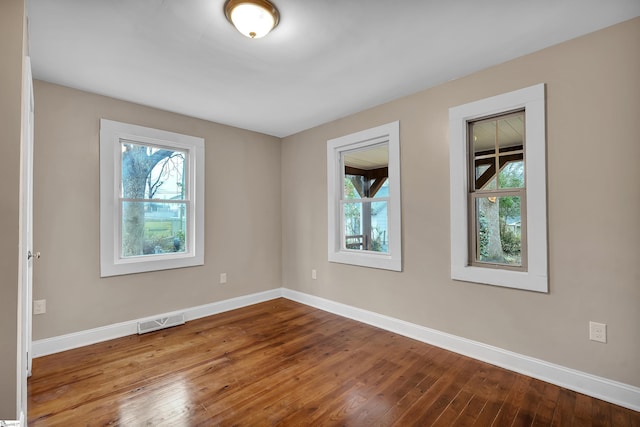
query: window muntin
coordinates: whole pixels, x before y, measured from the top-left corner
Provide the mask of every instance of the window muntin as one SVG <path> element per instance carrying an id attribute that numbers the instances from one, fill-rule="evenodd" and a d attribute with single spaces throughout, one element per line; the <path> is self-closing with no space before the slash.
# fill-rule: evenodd
<path id="1" fill-rule="evenodd" d="M 526 271 L 526 228 L 521 225 L 526 222 L 526 211 L 521 210 L 526 201 L 524 147 L 525 141 L 525 110 L 515 112 L 468 122 L 468 143 L 470 159 L 468 163 L 471 169 L 468 175 L 471 179 L 468 205 L 470 226 L 469 253 L 469 264 L 497 268 L 508 268 Z"/>
<path id="2" fill-rule="evenodd" d="M 101 277 L 200 265 L 204 264 L 204 140 L 200 138 L 102 119 L 100 133 L 100 211 Z"/>

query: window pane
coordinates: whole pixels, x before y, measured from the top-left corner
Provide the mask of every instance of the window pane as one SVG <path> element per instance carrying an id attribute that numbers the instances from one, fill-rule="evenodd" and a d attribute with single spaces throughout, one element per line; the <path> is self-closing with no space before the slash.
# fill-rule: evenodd
<path id="1" fill-rule="evenodd" d="M 370 192 L 370 197 L 375 198 L 389 198 L 389 182 L 388 178 L 382 178 L 375 180 L 371 183 Z"/>
<path id="2" fill-rule="evenodd" d="M 496 171 L 495 142 L 496 134 L 496 121 L 493 120 L 470 123 L 470 131 L 473 154 L 474 167 L 475 171 L 474 176 L 475 177 L 473 186 L 475 190 L 490 189 L 496 189 L 496 183 L 495 179 Z"/>
<path id="3" fill-rule="evenodd" d="M 187 203 L 181 203 L 126 202 L 122 202 L 122 242 L 121 253 L 123 258 L 137 256 L 164 253 L 186 252 L 185 248 L 186 243 Z"/>
<path id="4" fill-rule="evenodd" d="M 475 179 L 476 181 L 491 168 L 491 164 L 484 164 L 477 162 L 476 161 L 475 174 Z"/>
<path id="5" fill-rule="evenodd" d="M 494 263 L 512 266 L 522 266 L 521 253 L 521 201 L 519 196 L 508 196 L 506 197 L 482 197 L 476 198 L 476 261 Z"/>
<path id="6" fill-rule="evenodd" d="M 524 178 L 524 163 L 523 159 L 518 161 L 514 161 L 508 162 L 502 168 L 499 175 L 499 180 L 500 188 L 524 188 L 525 181 Z"/>
<path id="7" fill-rule="evenodd" d="M 497 121 L 498 143 L 500 155 L 499 162 L 500 165 L 499 182 L 499 188 L 524 188 L 524 161 L 523 157 L 524 139 L 524 112 L 520 112 L 503 118 Z"/>
<path id="8" fill-rule="evenodd" d="M 389 181 L 387 177 L 372 179 L 367 179 L 366 177 L 357 175 L 345 175 L 344 182 L 344 194 L 343 198 L 346 200 L 350 200 L 366 198 L 389 198 Z"/>
<path id="9" fill-rule="evenodd" d="M 364 177 L 355 175 L 345 175 L 344 182 L 344 199 L 360 199 L 365 197 L 363 191 L 365 184 Z"/>
<path id="10" fill-rule="evenodd" d="M 343 218 L 345 241 L 345 249 L 352 249 L 387 253 L 389 249 L 388 244 L 388 201 L 380 201 L 378 202 L 354 202 L 344 203 Z"/>
<path id="11" fill-rule="evenodd" d="M 476 157 L 480 155 L 495 154 L 496 132 L 496 120 L 488 120 L 479 122 L 471 123 L 471 130 L 470 134 L 472 137 L 473 152 Z"/>
<path id="12" fill-rule="evenodd" d="M 122 156 L 121 160 L 122 184 L 121 193 L 124 198 L 133 199 L 168 199 L 179 200 L 185 198 L 185 163 L 186 153 L 182 151 L 172 150 L 156 147 L 136 144 L 126 141 L 121 141 L 121 147 Z"/>
<path id="13" fill-rule="evenodd" d="M 524 138 L 524 112 L 518 112 L 504 117 L 469 123 L 470 134 L 470 143 L 473 151 L 474 173 L 474 179 L 473 187 L 475 191 L 484 190 L 494 190 L 498 188 L 524 188 L 524 165 L 523 160 Z M 496 170 L 500 172 L 496 181 Z M 496 154 L 496 145 L 499 152 Z"/>
<path id="14" fill-rule="evenodd" d="M 362 203 L 344 203 L 343 210 L 343 219 L 345 242 L 345 247 L 348 249 L 364 249 L 364 237 L 362 233 Z"/>
<path id="15" fill-rule="evenodd" d="M 516 114 L 497 120 L 497 137 L 500 154 L 517 149 L 522 149 L 524 142 L 524 111 Z"/>
<path id="16" fill-rule="evenodd" d="M 371 232 L 368 250 L 379 252 L 388 253 L 388 206 L 386 201 L 380 201 L 371 203 Z"/>
<path id="17" fill-rule="evenodd" d="M 351 167 L 366 171 L 372 170 L 388 166 L 389 158 L 387 143 L 369 146 L 363 149 L 359 149 L 342 152 L 343 165 L 346 167 Z"/>
<path id="18" fill-rule="evenodd" d="M 384 185 L 388 180 L 388 163 L 389 159 L 387 142 L 362 149 L 358 149 L 350 151 L 346 151 L 341 154 L 345 175 L 345 180 L 344 199 L 355 199 L 381 197 L 388 197 L 388 189 L 385 196 L 378 194 Z"/>
<path id="19" fill-rule="evenodd" d="M 496 184 L 496 179 L 495 175 L 481 188 L 484 190 L 493 190 L 497 189 Z"/>

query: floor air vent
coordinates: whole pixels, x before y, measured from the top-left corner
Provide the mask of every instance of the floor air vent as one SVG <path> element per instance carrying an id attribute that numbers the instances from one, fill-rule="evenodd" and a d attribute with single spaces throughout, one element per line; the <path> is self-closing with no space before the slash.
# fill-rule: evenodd
<path id="1" fill-rule="evenodd" d="M 183 313 L 174 315 L 167 317 L 150 320 L 142 322 L 138 322 L 138 334 L 142 334 L 162 329 L 184 324 L 185 322 L 184 314 Z"/>

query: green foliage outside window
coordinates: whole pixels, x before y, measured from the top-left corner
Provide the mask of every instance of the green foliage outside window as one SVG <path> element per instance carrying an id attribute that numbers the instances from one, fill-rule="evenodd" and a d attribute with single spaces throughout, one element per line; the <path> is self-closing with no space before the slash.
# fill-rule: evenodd
<path id="1" fill-rule="evenodd" d="M 478 219 L 479 259 L 482 261 L 512 264 L 519 264 L 521 260 L 521 226 L 520 222 L 521 216 L 521 201 L 519 196 L 495 197 L 492 202 L 498 204 L 498 221 L 490 221 L 485 211 L 482 207 L 478 210 Z M 524 188 L 524 162 L 512 162 L 505 166 L 499 175 L 499 188 Z M 490 234 L 499 232 L 500 244 L 497 253 L 490 254 L 489 245 Z M 480 206 L 486 206 L 487 201 L 483 201 Z M 494 229 L 497 225 L 498 230 Z"/>

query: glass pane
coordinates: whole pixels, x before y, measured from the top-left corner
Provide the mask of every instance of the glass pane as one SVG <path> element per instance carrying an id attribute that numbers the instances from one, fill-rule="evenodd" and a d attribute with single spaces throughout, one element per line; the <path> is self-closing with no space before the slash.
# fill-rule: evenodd
<path id="1" fill-rule="evenodd" d="M 344 183 L 344 199 L 349 200 L 365 198 L 385 198 L 389 197 L 389 183 L 387 178 L 381 178 L 373 180 L 367 180 L 364 176 L 350 175 L 346 175 Z"/>
<path id="2" fill-rule="evenodd" d="M 387 142 L 386 143 L 376 145 L 367 147 L 364 149 L 360 149 L 342 152 L 344 167 L 352 167 L 364 170 L 372 170 L 388 166 L 389 159 Z"/>
<path id="3" fill-rule="evenodd" d="M 476 163 L 475 172 L 475 177 L 476 181 L 491 168 L 491 164 L 484 164 Z"/>
<path id="4" fill-rule="evenodd" d="M 350 200 L 351 199 L 360 199 L 364 197 L 364 192 L 365 184 L 364 177 L 355 175 L 345 175 L 344 182 L 344 199 Z"/>
<path id="5" fill-rule="evenodd" d="M 497 123 L 498 143 L 500 153 L 499 164 L 500 162 L 499 185 L 500 188 L 524 188 L 524 160 L 523 156 L 524 142 L 524 112 L 520 112 L 500 119 Z"/>
<path id="6" fill-rule="evenodd" d="M 371 203 L 371 233 L 369 241 L 368 250 L 378 252 L 388 253 L 388 207 L 386 201 L 380 201 Z"/>
<path id="7" fill-rule="evenodd" d="M 364 249 L 364 237 L 362 233 L 362 203 L 344 203 L 343 208 L 343 222 L 345 241 L 345 249 L 356 249 L 360 250 Z"/>
<path id="8" fill-rule="evenodd" d="M 170 150 L 158 147 L 141 145 L 123 141 L 122 146 L 121 166 L 122 176 L 122 186 L 121 191 L 122 197 L 130 199 L 168 199 L 179 200 L 185 198 L 185 163 L 186 153 L 182 151 Z"/>
<path id="9" fill-rule="evenodd" d="M 370 197 L 375 198 L 385 198 L 389 197 L 389 182 L 388 178 L 381 178 L 373 181 L 370 185 Z"/>
<path id="10" fill-rule="evenodd" d="M 522 149 L 524 142 L 524 112 L 508 116 L 497 120 L 497 137 L 500 154 L 515 150 Z"/>
<path id="11" fill-rule="evenodd" d="M 475 156 L 491 154 L 495 154 L 496 130 L 496 120 L 489 120 L 487 121 L 477 122 L 471 124 L 471 131 L 473 148 L 473 152 Z"/>
<path id="12" fill-rule="evenodd" d="M 378 195 L 381 188 L 388 180 L 388 144 L 384 143 L 362 149 L 347 151 L 342 153 L 342 160 L 345 174 L 345 199 L 384 197 L 388 197 L 388 186 L 386 196 Z M 351 182 L 353 189 L 349 188 L 349 183 L 346 182 L 348 178 Z M 355 196 L 351 196 L 354 192 L 350 190 L 355 190 Z"/>
<path id="13" fill-rule="evenodd" d="M 122 242 L 121 253 L 123 258 L 135 256 L 159 254 L 164 253 L 182 253 L 186 251 L 186 241 L 187 203 L 123 202 L 122 203 Z"/>
<path id="14" fill-rule="evenodd" d="M 496 178 L 494 174 L 493 176 L 488 183 L 487 181 L 487 183 L 481 188 L 484 190 L 493 190 L 497 189 L 496 184 Z"/>
<path id="15" fill-rule="evenodd" d="M 524 163 L 523 159 L 518 161 L 514 161 L 508 162 L 502 168 L 499 174 L 499 180 L 500 188 L 524 188 L 525 181 L 524 178 Z"/>
<path id="16" fill-rule="evenodd" d="M 345 249 L 352 249 L 388 253 L 388 202 L 384 201 L 378 202 L 361 202 L 345 203 L 343 210 L 344 215 L 343 220 L 345 240 Z"/>
<path id="17" fill-rule="evenodd" d="M 470 134 L 472 138 L 471 142 L 473 151 L 473 158 L 475 171 L 474 190 L 491 189 L 496 189 L 495 176 L 496 170 L 495 161 L 495 149 L 496 121 L 494 120 L 470 123 Z"/>
<path id="18" fill-rule="evenodd" d="M 519 196 L 509 196 L 507 197 L 485 197 L 476 199 L 476 261 L 494 263 L 513 266 L 521 266 L 521 201 Z"/>

